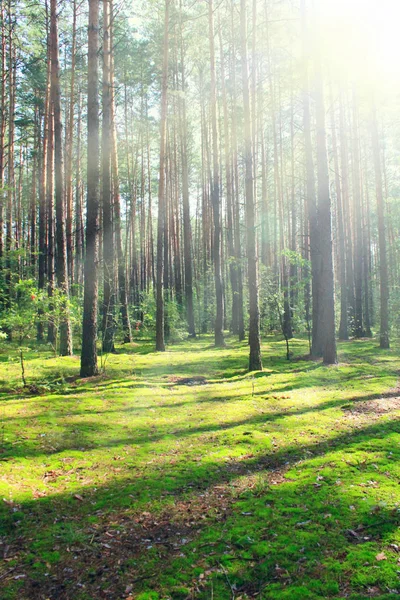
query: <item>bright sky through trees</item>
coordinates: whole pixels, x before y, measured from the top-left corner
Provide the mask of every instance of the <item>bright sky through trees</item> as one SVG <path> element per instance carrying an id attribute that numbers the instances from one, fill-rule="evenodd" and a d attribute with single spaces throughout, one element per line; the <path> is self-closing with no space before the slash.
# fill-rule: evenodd
<path id="1" fill-rule="evenodd" d="M 338 51 L 344 62 L 343 67 L 350 68 L 352 64 L 364 73 L 372 75 L 371 71 L 375 68 L 382 78 L 377 80 L 393 78 L 393 84 L 398 78 L 400 59 L 400 38 L 399 34 L 400 12 L 400 0 L 319 0 L 316 4 L 320 11 L 325 40 L 329 41 L 330 51 L 334 53 Z M 348 53 L 350 49 L 352 56 L 352 61 Z"/>

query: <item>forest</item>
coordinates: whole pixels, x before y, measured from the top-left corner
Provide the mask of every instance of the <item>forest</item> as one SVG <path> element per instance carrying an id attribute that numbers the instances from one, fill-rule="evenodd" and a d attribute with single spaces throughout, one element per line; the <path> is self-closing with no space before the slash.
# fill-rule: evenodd
<path id="1" fill-rule="evenodd" d="M 399 0 L 175 0 L 0 0 L 0 600 L 340 600 L 393 599 L 400 594 L 400 79 Z"/>

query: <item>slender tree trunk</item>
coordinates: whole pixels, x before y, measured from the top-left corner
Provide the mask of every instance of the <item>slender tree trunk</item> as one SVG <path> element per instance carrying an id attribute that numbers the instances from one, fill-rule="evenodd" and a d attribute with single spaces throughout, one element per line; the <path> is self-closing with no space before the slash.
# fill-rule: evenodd
<path id="1" fill-rule="evenodd" d="M 193 280 L 192 257 L 191 247 L 192 241 L 192 236 L 190 215 L 189 192 L 188 148 L 187 141 L 188 136 L 187 129 L 186 98 L 186 85 L 184 55 L 183 40 L 182 29 L 180 42 L 181 46 L 181 69 L 182 95 L 181 110 L 181 157 L 182 179 L 182 197 L 183 219 L 184 257 L 185 290 L 186 310 L 189 337 L 196 337 L 193 300 Z"/>
<path id="2" fill-rule="evenodd" d="M 103 79 L 102 102 L 102 196 L 103 234 L 103 268 L 104 274 L 103 309 L 103 340 L 102 344 L 103 352 L 114 352 L 114 333 L 115 283 L 115 265 L 113 223 L 113 211 L 111 189 L 111 144 L 112 140 L 111 129 L 111 69 L 110 58 L 111 54 L 110 45 L 110 0 L 103 0 Z"/>
<path id="3" fill-rule="evenodd" d="M 84 294 L 83 327 L 80 377 L 89 377 L 98 374 L 97 355 L 97 312 L 98 290 L 99 252 L 99 179 L 100 175 L 99 162 L 99 106 L 98 61 L 99 39 L 99 0 L 89 0 L 88 55 L 88 141 L 87 164 L 87 205 L 86 228 L 86 251 L 84 269 Z"/>
<path id="4" fill-rule="evenodd" d="M 363 279 L 363 251 L 362 228 L 361 195 L 360 151 L 359 146 L 358 117 L 356 105 L 356 98 L 353 94 L 353 109 L 352 113 L 353 127 L 352 162 L 353 166 L 353 211 L 354 233 L 354 269 L 355 291 L 355 312 L 354 333 L 355 337 L 359 338 L 364 336 L 363 320 L 363 291 L 362 287 Z"/>
<path id="5" fill-rule="evenodd" d="M 84 229 L 83 218 L 82 195 L 81 168 L 81 119 L 78 118 L 77 130 L 76 170 L 75 195 L 75 249 L 74 272 L 74 281 L 77 285 L 81 285 L 83 280 L 82 275 L 82 265 L 84 254 Z M 78 112 L 81 113 L 81 95 L 79 91 L 78 106 Z"/>
<path id="6" fill-rule="evenodd" d="M 7 185 L 6 231 L 6 273 L 7 307 L 11 307 L 12 287 L 12 270 L 13 266 L 12 261 L 11 252 L 13 244 L 13 233 L 12 229 L 13 219 L 13 199 L 15 188 L 14 151 L 15 115 L 15 93 L 16 89 L 15 74 L 16 76 L 15 65 L 14 32 L 15 19 L 11 0 L 9 0 L 8 7 L 8 83 L 9 109 L 8 146 Z M 8 332 L 10 339 L 12 332 Z"/>
<path id="7" fill-rule="evenodd" d="M 4 258 L 4 195 L 5 148 L 6 120 L 6 95 L 7 73 L 6 65 L 7 61 L 7 42 L 4 0 L 1 0 L 0 8 L 1 26 L 1 74 L 0 119 L 1 117 L 0 126 L 0 278 L 0 283 L 2 283 L 4 266 L 3 262 Z"/>
<path id="8" fill-rule="evenodd" d="M 52 99 L 50 93 L 49 106 L 49 112 L 47 164 L 47 181 L 46 185 L 47 207 L 48 244 L 47 249 L 48 254 L 47 259 L 47 272 L 49 304 L 49 310 L 50 314 L 48 324 L 48 328 L 47 339 L 49 343 L 54 345 L 56 342 L 56 329 L 54 317 L 52 313 L 54 309 L 53 301 L 51 299 L 54 295 L 55 281 L 55 229 L 54 206 L 54 111 Z"/>
<path id="9" fill-rule="evenodd" d="M 74 260 L 73 227 L 73 180 L 72 182 L 73 148 L 74 116 L 75 100 L 75 75 L 76 53 L 77 21 L 77 0 L 72 0 L 72 8 L 73 12 L 72 29 L 71 66 L 71 81 L 69 105 L 69 112 L 68 127 L 66 137 L 66 166 L 65 170 L 66 186 L 66 228 L 67 250 L 68 270 L 71 284 L 74 284 Z"/>
<path id="10" fill-rule="evenodd" d="M 321 257 L 319 279 L 320 295 L 318 309 L 318 333 L 322 347 L 324 364 L 335 364 L 337 359 L 335 328 L 334 286 L 333 259 L 332 224 L 331 215 L 331 203 L 329 181 L 329 172 L 327 154 L 325 118 L 325 110 L 322 75 L 319 61 L 317 61 L 316 74 L 316 88 L 315 92 L 316 106 L 317 169 L 318 191 L 318 227 L 321 241 L 319 251 Z"/>
<path id="11" fill-rule="evenodd" d="M 50 83 L 50 61 L 48 61 L 47 74 L 46 91 L 44 108 L 43 131 L 42 153 L 40 169 L 39 190 L 39 240 L 38 275 L 38 290 L 44 290 L 45 286 L 47 248 L 47 227 L 46 210 L 47 186 L 47 158 L 48 150 L 50 97 L 49 91 Z M 42 319 L 39 314 L 39 319 L 37 331 L 37 340 L 42 341 L 44 337 L 43 324 Z M 49 56 L 49 47 L 47 50 L 47 56 Z"/>
<path id="12" fill-rule="evenodd" d="M 312 336 L 311 353 L 313 357 L 318 357 L 322 355 L 322 349 L 319 341 L 321 336 L 318 336 L 319 292 L 319 265 L 320 261 L 319 250 L 319 233 L 317 219 L 317 208 L 314 169 L 313 150 L 311 131 L 311 120 L 310 99 L 308 65 L 309 65 L 308 32 L 305 0 L 301 0 L 302 28 L 304 69 L 303 84 L 303 121 L 305 148 L 306 170 L 306 209 L 308 220 L 308 240 L 305 241 L 308 248 L 307 253 L 311 261 L 312 297 Z M 306 313 L 308 313 L 309 307 L 311 303 L 309 296 L 309 286 L 307 283 L 306 290 Z M 308 323 L 309 315 L 307 314 L 306 317 Z"/>
<path id="13" fill-rule="evenodd" d="M 336 128 L 334 104 L 332 98 L 332 106 L 331 110 L 332 120 L 331 124 L 332 136 L 332 145 L 334 164 L 336 196 L 336 204 L 339 252 L 340 282 L 340 314 L 339 339 L 344 340 L 348 340 L 347 305 L 346 265 L 346 255 L 343 210 L 342 181 L 340 175 Z"/>
<path id="14" fill-rule="evenodd" d="M 37 186 L 38 164 L 40 129 L 38 110 L 38 107 L 35 107 L 34 130 L 34 155 L 32 165 L 32 187 L 31 191 L 30 214 L 30 264 L 34 278 L 36 274 L 36 242 L 37 210 Z M 35 97 L 36 95 L 36 89 L 35 91 Z"/>
<path id="15" fill-rule="evenodd" d="M 121 223 L 121 209 L 120 204 L 118 152 L 117 145 L 117 135 L 115 119 L 114 69 L 113 52 L 113 30 L 111 26 L 111 34 L 110 38 L 111 42 L 111 107 L 112 133 L 112 173 L 113 195 L 113 202 L 115 217 L 115 239 L 117 255 L 119 296 L 124 343 L 130 343 L 132 339 L 131 327 L 128 309 L 126 278 L 125 259 L 123 253 Z M 109 0 L 112 15 L 113 0 Z"/>
<path id="16" fill-rule="evenodd" d="M 353 258 L 352 221 L 350 208 L 349 195 L 349 160 L 347 140 L 347 127 L 343 95 L 340 101 L 339 111 L 340 135 L 341 176 L 342 200 L 343 224 L 345 241 L 346 259 L 346 277 L 347 299 L 347 316 L 353 324 L 355 319 L 354 315 L 355 307 L 354 279 Z"/>
<path id="17" fill-rule="evenodd" d="M 212 135 L 213 165 L 211 197 L 212 197 L 214 232 L 214 245 L 213 249 L 216 302 L 216 313 L 214 330 L 216 347 L 222 347 L 225 345 L 223 332 L 223 324 L 224 320 L 223 311 L 223 291 L 221 267 L 221 227 L 220 204 L 220 180 L 219 163 L 218 140 L 217 117 L 217 106 L 215 60 L 214 27 L 214 13 L 213 0 L 209 0 L 209 35 L 210 55 L 211 113 Z"/>
<path id="18" fill-rule="evenodd" d="M 164 32 L 163 55 L 162 81 L 161 88 L 161 111 L 160 134 L 160 160 L 159 179 L 158 204 L 157 256 L 156 289 L 156 351 L 165 351 L 165 317 L 164 294 L 164 241 L 166 222 L 166 185 L 165 178 L 167 110 L 168 104 L 168 73 L 169 51 L 169 18 L 170 0 L 165 0 L 165 15 Z"/>
<path id="19" fill-rule="evenodd" d="M 256 249 L 254 195 L 253 172 L 253 155 L 251 129 L 250 99 L 248 83 L 248 75 L 246 7 L 246 0 L 241 0 L 241 12 L 240 16 L 241 28 L 242 85 L 243 91 L 245 150 L 245 183 L 246 205 L 247 250 L 248 268 L 249 300 L 249 343 L 250 347 L 249 366 L 249 371 L 257 371 L 262 369 L 260 342 L 260 322 L 258 296 L 257 254 Z"/>
<path id="20" fill-rule="evenodd" d="M 221 79 L 223 108 L 224 136 L 224 152 L 225 166 L 226 188 L 226 200 L 227 228 L 226 232 L 227 248 L 229 263 L 229 271 L 232 295 L 232 331 L 236 336 L 239 332 L 239 304 L 238 275 L 237 266 L 235 263 L 235 247 L 234 243 L 233 194 L 232 167 L 232 160 L 230 144 L 229 121 L 225 76 L 224 57 L 222 39 L 222 31 L 220 23 L 219 26 L 219 31 L 221 58 Z"/>
<path id="21" fill-rule="evenodd" d="M 385 349 L 390 348 L 389 333 L 389 288 L 385 223 L 385 207 L 383 193 L 382 170 L 377 118 L 375 105 L 372 108 L 371 127 L 372 145 L 375 175 L 377 205 L 378 227 L 379 253 L 380 294 L 380 348 Z"/>
<path id="22" fill-rule="evenodd" d="M 51 92 L 54 109 L 54 146 L 55 168 L 55 193 L 56 215 L 56 235 L 57 239 L 56 254 L 56 274 L 58 287 L 64 297 L 61 303 L 61 312 L 59 330 L 59 350 L 61 356 L 67 356 L 72 354 L 72 333 L 69 315 L 68 300 L 69 292 L 65 222 L 63 145 L 62 132 L 61 99 L 59 64 L 58 29 L 57 0 L 51 0 L 50 38 L 51 42 L 51 62 L 52 66 L 51 85 Z"/>

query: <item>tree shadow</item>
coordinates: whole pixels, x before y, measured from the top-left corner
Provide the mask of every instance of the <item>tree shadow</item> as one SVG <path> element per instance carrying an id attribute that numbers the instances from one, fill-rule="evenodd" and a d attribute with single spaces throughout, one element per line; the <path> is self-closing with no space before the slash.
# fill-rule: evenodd
<path id="1" fill-rule="evenodd" d="M 13 577 L 28 570 L 32 576 L 20 580 L 19 598 L 80 598 L 78 585 L 84 585 L 89 597 L 103 597 L 100 588 L 112 586 L 113 593 L 123 594 L 126 585 L 134 579 L 133 592 L 140 592 L 146 579 L 154 586 L 175 572 L 183 551 L 190 556 L 181 566 L 190 582 L 197 571 L 191 564 L 190 554 L 194 547 L 204 544 L 204 558 L 212 567 L 222 562 L 233 569 L 233 582 L 239 591 L 251 593 L 272 582 L 285 586 L 312 578 L 312 568 L 325 552 L 318 544 L 323 538 L 325 548 L 341 557 L 342 549 L 372 542 L 390 535 L 400 524 L 399 511 L 383 506 L 372 512 L 370 504 L 353 513 L 349 507 L 350 500 L 338 485 L 328 481 L 316 487 L 314 481 L 282 479 L 286 494 L 269 483 L 262 489 L 244 489 L 245 496 L 232 497 L 226 505 L 218 486 L 227 486 L 228 492 L 244 477 L 255 475 L 274 477 L 297 464 L 300 471 L 309 467 L 318 457 L 345 450 L 349 455 L 356 448 L 373 450 L 379 438 L 379 452 L 393 451 L 392 435 L 400 432 L 400 423 L 385 422 L 338 434 L 333 439 L 304 444 L 294 444 L 284 449 L 271 450 L 254 457 L 223 462 L 209 460 L 203 465 L 186 464 L 180 472 L 172 465 L 161 471 L 147 467 L 140 476 L 109 477 L 103 486 L 74 488 L 73 492 L 62 493 L 2 507 L 1 534 L 7 543 L 9 556 L 17 556 L 17 564 Z M 293 569 L 293 553 L 298 553 L 297 559 L 302 558 L 301 547 L 307 546 L 306 563 L 296 561 Z M 214 557 L 209 556 L 210 527 L 214 529 L 211 543 L 214 548 Z M 198 502 L 202 511 L 209 507 L 204 519 L 195 513 Z M 175 505 L 186 507 L 188 512 L 180 517 Z M 321 512 L 321 506 L 334 515 L 327 520 Z M 347 523 L 338 535 L 337 521 Z M 285 569 L 291 569 L 289 579 L 281 576 Z M 50 558 L 55 559 L 54 568 L 45 565 Z M 257 536 L 249 546 L 245 536 Z M 31 570 L 36 563 L 43 564 L 42 569 Z M 364 478 L 370 477 L 367 463 Z M 52 572 L 52 577 L 47 577 L 43 569 Z M 218 512 L 218 503 L 227 510 Z M 276 572 L 277 563 L 282 571 Z"/>

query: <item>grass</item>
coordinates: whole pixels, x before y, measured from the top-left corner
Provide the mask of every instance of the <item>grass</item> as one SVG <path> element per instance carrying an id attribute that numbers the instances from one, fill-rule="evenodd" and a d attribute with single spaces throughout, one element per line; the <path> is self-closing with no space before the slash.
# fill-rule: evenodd
<path id="1" fill-rule="evenodd" d="M 271 337 L 263 345 L 264 371 L 253 376 L 246 373 L 248 347 L 229 338 L 226 349 L 214 349 L 210 337 L 171 346 L 164 354 L 152 352 L 153 342 L 142 340 L 108 357 L 106 375 L 92 381 L 75 379 L 79 370 L 79 358 L 54 358 L 42 348 L 26 356 L 27 377 L 34 393 L 27 394 L 20 389 L 17 353 L 11 348 L 0 354 L 0 494 L 4 500 L 0 509 L 0 596 L 1 600 L 130 598 L 139 600 L 184 599 L 239 599 L 310 600 L 325 598 L 396 598 L 400 591 L 399 399 L 395 390 L 400 366 L 399 350 L 378 351 L 375 341 L 352 341 L 339 346 L 339 366 L 331 367 L 298 358 L 308 351 L 305 340 L 293 341 L 294 360 L 286 362 L 284 343 Z"/>

